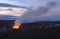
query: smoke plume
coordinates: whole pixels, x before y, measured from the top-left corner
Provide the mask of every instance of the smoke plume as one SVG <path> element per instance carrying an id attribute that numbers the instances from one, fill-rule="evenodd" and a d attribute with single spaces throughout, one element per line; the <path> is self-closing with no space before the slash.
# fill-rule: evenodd
<path id="1" fill-rule="evenodd" d="M 39 16 L 46 14 L 50 8 L 57 6 L 56 5 L 56 3 L 54 2 L 48 2 L 46 6 L 47 7 L 33 7 L 35 6 L 28 8 L 28 9 L 24 14 L 15 21 L 15 23 L 23 23 L 34 22 L 33 20 L 36 20 L 32 18 L 41 17 Z M 40 19 L 41 18 L 39 18 L 39 19 Z"/>
<path id="2" fill-rule="evenodd" d="M 42 7 L 32 7 L 30 8 L 20 17 L 14 22 L 17 23 L 24 23 L 29 22 L 33 22 L 32 19 L 33 18 L 37 17 L 41 15 L 43 15 L 48 12 L 48 8 Z M 31 19 L 31 20 L 30 21 L 30 19 Z"/>

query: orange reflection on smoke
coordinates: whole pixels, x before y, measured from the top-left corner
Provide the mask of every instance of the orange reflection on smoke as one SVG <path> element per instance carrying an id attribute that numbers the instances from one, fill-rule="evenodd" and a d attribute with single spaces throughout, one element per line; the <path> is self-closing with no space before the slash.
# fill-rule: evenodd
<path id="1" fill-rule="evenodd" d="M 19 29 L 20 28 L 22 24 L 18 23 L 14 24 L 12 28 L 15 29 Z"/>

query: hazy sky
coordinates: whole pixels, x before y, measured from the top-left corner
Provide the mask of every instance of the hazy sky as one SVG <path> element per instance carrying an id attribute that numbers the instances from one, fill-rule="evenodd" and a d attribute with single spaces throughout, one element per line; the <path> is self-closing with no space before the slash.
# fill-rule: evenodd
<path id="1" fill-rule="evenodd" d="M 57 13 L 56 13 L 56 17 L 54 18 L 55 15 L 55 11 L 54 11 L 54 13 L 52 11 L 49 11 L 49 12 L 52 12 L 50 16 L 50 13 L 47 13 L 47 15 L 49 15 L 49 17 L 47 16 L 46 17 L 41 17 L 41 20 L 44 19 L 47 17 L 48 18 L 47 20 L 49 19 L 50 20 L 50 19 L 53 19 L 53 20 L 57 18 L 60 17 L 60 11 L 59 10 L 60 10 L 60 0 L 0 0 L 0 3 L 9 3 L 9 4 L 18 5 L 18 6 L 25 6 L 25 7 L 30 7 L 30 6 L 46 6 L 47 3 L 53 1 L 53 2 L 56 2 L 58 6 L 59 5 L 59 8 L 57 7 L 56 10 L 57 10 L 57 8 L 59 9 L 58 11 L 56 11 L 56 12 L 58 12 L 59 14 L 57 15 Z M 60 20 L 60 18 L 58 20 Z M 12 13 L 9 13 L 12 14 Z M 19 13 L 21 13 L 19 12 Z M 52 10 L 52 9 L 51 9 Z M 54 10 L 55 10 L 55 9 Z M 5 13 L 6 14 L 6 13 Z M 53 13 L 53 14 L 52 14 Z M 51 15 L 52 15 L 52 16 Z M 58 16 L 59 15 L 59 16 Z M 58 16 L 58 17 L 57 16 Z M 40 18 L 40 17 L 39 18 Z M 53 18 L 52 18 L 53 17 Z M 50 19 L 49 19 L 50 18 Z M 53 18 L 54 18 L 54 19 Z"/>
<path id="2" fill-rule="evenodd" d="M 60 0 L 0 0 L 0 3 L 8 3 L 21 6 L 28 6 L 26 7 L 31 6 L 45 6 L 47 2 L 54 1 L 58 2 L 58 4 Z"/>

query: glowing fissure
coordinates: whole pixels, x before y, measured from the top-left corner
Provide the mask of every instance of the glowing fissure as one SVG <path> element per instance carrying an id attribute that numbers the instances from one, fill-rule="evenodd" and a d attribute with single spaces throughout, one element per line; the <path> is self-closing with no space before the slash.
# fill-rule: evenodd
<path id="1" fill-rule="evenodd" d="M 15 29 L 19 29 L 20 28 L 22 24 L 20 23 L 15 23 L 12 28 Z"/>

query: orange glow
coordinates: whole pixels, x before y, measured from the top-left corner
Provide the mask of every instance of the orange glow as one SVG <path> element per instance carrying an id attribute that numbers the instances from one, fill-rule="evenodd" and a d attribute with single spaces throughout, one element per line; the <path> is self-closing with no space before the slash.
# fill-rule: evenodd
<path id="1" fill-rule="evenodd" d="M 11 28 L 15 29 L 19 29 L 20 28 L 22 24 L 18 23 L 15 23 L 17 24 L 13 24 L 15 25 Z"/>

